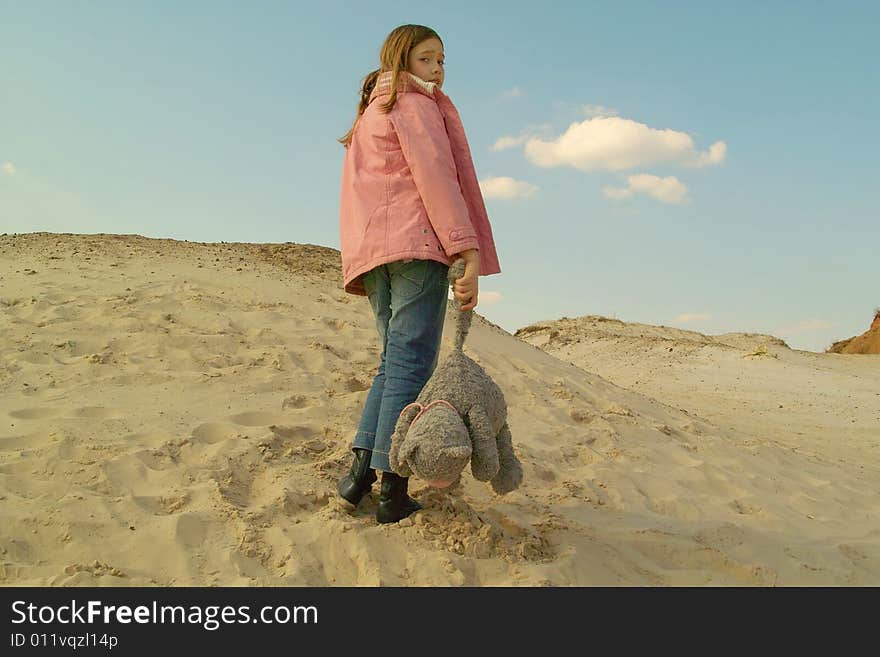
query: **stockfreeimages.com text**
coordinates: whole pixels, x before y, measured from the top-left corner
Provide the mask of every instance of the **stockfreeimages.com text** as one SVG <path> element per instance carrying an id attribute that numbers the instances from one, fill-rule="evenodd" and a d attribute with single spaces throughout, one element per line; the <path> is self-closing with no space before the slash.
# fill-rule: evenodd
<path id="1" fill-rule="evenodd" d="M 20 600 L 12 603 L 13 616 L 12 623 L 47 624 L 51 623 L 72 624 L 113 623 L 128 624 L 133 622 L 144 624 L 198 624 L 211 631 L 218 629 L 223 624 L 246 623 L 285 624 L 290 623 L 318 623 L 318 612 L 316 606 L 263 606 L 253 617 L 249 606 L 225 606 L 213 605 L 202 607 L 195 605 L 160 605 L 154 600 L 150 606 L 104 605 L 100 600 L 90 600 L 83 604 L 73 600 L 68 604 L 53 606 L 49 605 L 39 606 Z"/>

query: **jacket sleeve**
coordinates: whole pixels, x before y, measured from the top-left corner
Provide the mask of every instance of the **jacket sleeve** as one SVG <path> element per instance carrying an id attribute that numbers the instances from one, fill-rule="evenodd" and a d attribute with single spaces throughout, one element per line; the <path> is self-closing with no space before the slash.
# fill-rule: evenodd
<path id="1" fill-rule="evenodd" d="M 461 191 L 451 147 L 442 115 L 435 101 L 420 94 L 408 93 L 399 95 L 394 111 L 388 114 L 399 140 L 404 157 L 409 167 L 433 228 L 448 257 L 465 250 L 478 247 L 477 233 L 471 223 L 465 200 Z"/>

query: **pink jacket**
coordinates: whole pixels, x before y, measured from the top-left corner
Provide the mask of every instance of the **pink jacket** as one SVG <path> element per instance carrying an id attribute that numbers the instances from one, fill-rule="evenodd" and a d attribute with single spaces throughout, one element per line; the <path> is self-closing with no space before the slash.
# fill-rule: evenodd
<path id="1" fill-rule="evenodd" d="M 500 270 L 491 229 L 461 119 L 453 103 L 436 85 L 407 72 L 400 73 L 398 95 L 394 108 L 387 114 L 379 112 L 377 100 L 385 101 L 390 93 L 391 71 L 379 75 L 368 105 L 356 124 L 351 143 L 346 149 L 342 172 L 340 206 L 340 232 L 344 290 L 352 294 L 365 295 L 360 276 L 378 265 L 405 259 L 430 259 L 451 265 L 451 256 L 471 248 L 480 249 L 480 275 L 498 274 Z"/>

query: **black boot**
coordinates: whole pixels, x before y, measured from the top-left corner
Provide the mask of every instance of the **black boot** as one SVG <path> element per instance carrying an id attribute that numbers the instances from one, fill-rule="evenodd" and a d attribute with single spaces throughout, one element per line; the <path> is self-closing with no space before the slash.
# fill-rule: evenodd
<path id="1" fill-rule="evenodd" d="M 397 522 L 423 507 L 417 501 L 409 497 L 407 493 L 408 483 L 408 478 L 400 476 L 392 472 L 383 472 L 379 502 L 376 516 L 379 524 Z"/>
<path id="2" fill-rule="evenodd" d="M 349 473 L 339 480 L 337 488 L 340 495 L 352 504 L 357 506 L 365 494 L 369 492 L 373 483 L 377 480 L 376 470 L 369 468 L 372 454 L 371 450 L 360 448 L 354 448 L 354 459 Z"/>

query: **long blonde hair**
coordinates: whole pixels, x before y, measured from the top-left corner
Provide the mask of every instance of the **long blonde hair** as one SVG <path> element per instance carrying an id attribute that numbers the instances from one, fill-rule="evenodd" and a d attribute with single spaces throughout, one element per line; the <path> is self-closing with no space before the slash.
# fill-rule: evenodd
<path id="1" fill-rule="evenodd" d="M 442 41 L 437 33 L 431 28 L 420 25 L 407 24 L 396 27 L 386 38 L 382 46 L 379 57 L 381 67 L 369 73 L 363 80 L 361 91 L 361 96 L 356 117 L 349 132 L 337 141 L 346 147 L 350 145 L 355 126 L 368 105 L 372 92 L 381 73 L 387 71 L 392 71 L 390 94 L 388 101 L 378 107 L 382 113 L 390 112 L 396 103 L 399 75 L 407 70 L 410 53 L 417 45 L 430 38 L 435 38 Z"/>

